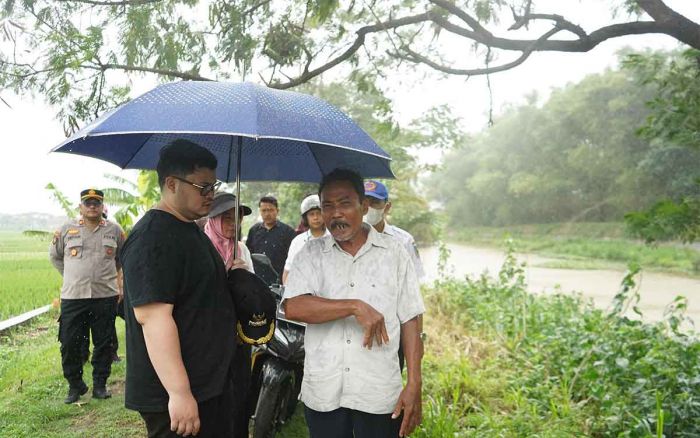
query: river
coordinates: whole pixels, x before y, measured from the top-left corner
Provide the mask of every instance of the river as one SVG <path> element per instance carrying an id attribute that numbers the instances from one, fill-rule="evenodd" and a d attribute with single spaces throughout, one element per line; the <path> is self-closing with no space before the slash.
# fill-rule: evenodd
<path id="1" fill-rule="evenodd" d="M 620 283 L 624 276 L 624 272 L 610 269 L 601 270 L 555 269 L 536 266 L 555 259 L 529 254 L 517 254 L 518 260 L 527 263 L 525 271 L 528 290 L 534 293 L 552 293 L 558 291 L 566 293 L 579 292 L 584 296 L 592 299 L 596 306 L 604 309 L 609 307 L 613 297 L 620 290 Z M 653 321 L 661 319 L 665 308 L 678 295 L 685 296 L 688 300 L 687 316 L 700 323 L 700 279 L 644 271 L 637 279 L 640 295 L 639 306 L 646 320 Z M 451 252 L 447 267 L 457 279 L 466 275 L 477 276 L 485 271 L 496 275 L 505 258 L 504 252 L 497 249 L 471 246 L 451 243 L 447 245 Z M 437 278 L 438 256 L 438 247 L 421 248 L 421 257 L 425 266 L 426 277 L 431 280 Z"/>

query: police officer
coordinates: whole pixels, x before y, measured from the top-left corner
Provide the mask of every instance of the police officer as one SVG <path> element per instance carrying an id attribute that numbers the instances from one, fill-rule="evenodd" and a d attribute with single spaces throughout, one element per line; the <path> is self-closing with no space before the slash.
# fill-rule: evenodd
<path id="1" fill-rule="evenodd" d="M 75 403 L 88 389 L 82 378 L 83 368 L 82 348 L 88 331 L 92 334 L 94 351 L 92 355 L 93 377 L 93 398 L 105 399 L 111 396 L 105 384 L 111 372 L 111 348 L 117 300 L 122 294 L 117 281 L 121 267 L 117 255 L 124 241 L 124 234 L 120 226 L 102 218 L 104 192 L 94 189 L 86 189 L 81 192 L 80 219 L 69 222 L 56 231 L 50 249 L 50 260 L 63 277 L 63 285 L 61 291 L 61 312 L 59 328 L 59 336 L 63 373 L 69 384 L 69 389 L 64 403 Z"/>

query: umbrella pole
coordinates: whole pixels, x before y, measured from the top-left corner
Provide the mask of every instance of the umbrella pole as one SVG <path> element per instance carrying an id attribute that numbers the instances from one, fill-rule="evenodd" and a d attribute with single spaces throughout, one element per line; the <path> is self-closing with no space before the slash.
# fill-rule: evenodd
<path id="1" fill-rule="evenodd" d="M 234 259 L 238 258 L 238 246 L 241 236 L 239 235 L 240 221 L 240 206 L 241 200 L 240 196 L 241 182 L 241 163 L 242 141 L 242 137 L 238 136 L 236 160 L 236 206 L 234 222 L 235 228 L 235 242 L 233 255 Z M 233 148 L 231 148 L 231 154 L 233 154 Z"/>

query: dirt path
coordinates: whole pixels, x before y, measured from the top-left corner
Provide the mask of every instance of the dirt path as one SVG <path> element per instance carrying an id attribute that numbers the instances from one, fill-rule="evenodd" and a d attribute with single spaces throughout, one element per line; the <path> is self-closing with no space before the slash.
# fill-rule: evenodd
<path id="1" fill-rule="evenodd" d="M 624 273 L 616 270 L 585 270 L 544 268 L 532 266 L 555 260 L 530 254 L 519 254 L 518 259 L 527 263 L 526 280 L 530 291 L 536 293 L 551 293 L 559 288 L 564 292 L 579 292 L 592 299 L 597 307 L 607 308 L 618 290 Z M 644 272 L 640 279 L 640 306 L 647 320 L 656 320 L 660 319 L 666 306 L 678 295 L 684 295 L 688 300 L 687 315 L 700 324 L 700 280 L 658 273 Z M 477 275 L 486 270 L 493 274 L 497 273 L 505 257 L 502 251 L 491 248 L 474 247 L 457 244 L 448 244 L 452 256 L 448 265 L 456 277 L 467 275 Z M 429 280 L 437 277 L 438 252 L 436 247 L 421 248 L 421 254 Z"/>

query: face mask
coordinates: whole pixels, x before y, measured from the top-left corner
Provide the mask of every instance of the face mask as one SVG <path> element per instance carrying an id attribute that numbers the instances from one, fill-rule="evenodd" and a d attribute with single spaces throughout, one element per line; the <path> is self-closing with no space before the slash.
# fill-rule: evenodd
<path id="1" fill-rule="evenodd" d="M 374 226 L 375 225 L 382 221 L 384 214 L 384 209 L 377 209 L 369 207 L 367 214 L 363 217 L 364 221 Z"/>

